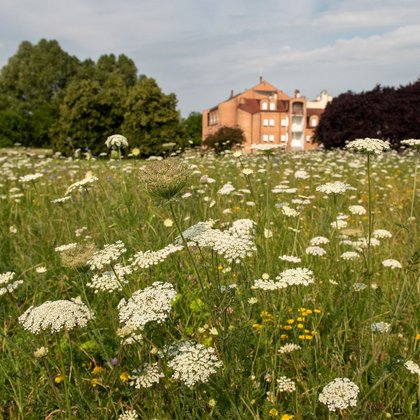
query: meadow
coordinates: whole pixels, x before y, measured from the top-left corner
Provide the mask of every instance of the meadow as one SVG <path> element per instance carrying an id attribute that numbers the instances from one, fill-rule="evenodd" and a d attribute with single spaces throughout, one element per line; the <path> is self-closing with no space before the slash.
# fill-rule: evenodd
<path id="1" fill-rule="evenodd" d="M 412 150 L 368 155 L 344 151 L 318 151 L 294 154 L 276 150 L 249 154 L 229 153 L 219 157 L 188 152 L 164 161 L 103 156 L 96 159 L 71 159 L 55 156 L 11 154 L 0 157 L 0 228 L 1 238 L 0 271 L 1 326 L 0 335 L 0 418 L 15 419 L 282 419 L 420 419 L 420 297 L 419 198 L 415 196 L 415 170 L 419 154 Z"/>

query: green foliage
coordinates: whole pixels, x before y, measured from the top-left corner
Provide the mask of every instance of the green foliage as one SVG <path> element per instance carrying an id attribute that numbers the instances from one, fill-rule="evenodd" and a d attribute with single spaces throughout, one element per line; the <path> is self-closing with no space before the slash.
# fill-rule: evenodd
<path id="1" fill-rule="evenodd" d="M 235 147 L 241 146 L 245 139 L 244 134 L 241 128 L 225 127 L 220 127 L 214 134 L 207 136 L 204 142 L 204 146 L 207 148 L 212 149 L 218 154 L 226 150 L 230 150 Z"/>
<path id="2" fill-rule="evenodd" d="M 183 134 L 188 142 L 192 146 L 200 146 L 202 142 L 202 114 L 199 112 L 191 112 L 187 118 L 182 120 Z"/>
<path id="3" fill-rule="evenodd" d="M 182 139 L 182 135 L 180 120 L 180 115 L 176 108 L 177 104 L 177 100 L 175 94 L 164 94 L 154 79 L 143 75 L 129 92 L 125 106 L 124 121 L 122 125 L 122 132 L 127 138 L 131 147 L 139 147 L 141 156 L 146 157 L 152 155 L 159 155 L 167 151 L 164 145 L 171 145 L 170 149 L 175 150 L 184 146 L 186 142 Z"/>
<path id="4" fill-rule="evenodd" d="M 126 87 L 122 78 L 117 75 L 112 75 L 106 79 L 102 85 L 96 80 L 73 81 L 66 90 L 62 105 L 60 107 L 60 113 L 57 125 L 53 129 L 54 134 L 52 144 L 54 149 L 68 155 L 73 154 L 78 149 L 89 151 L 95 155 L 106 150 L 104 143 L 108 136 L 119 131 L 123 120 L 123 105 L 126 95 Z"/>
<path id="5" fill-rule="evenodd" d="M 370 91 L 359 93 L 348 92 L 340 95 L 327 105 L 326 109 L 321 118 L 315 134 L 316 139 L 324 145 L 327 149 L 344 146 L 347 141 L 365 137 L 378 138 L 389 141 L 394 148 L 399 148 L 401 140 L 420 137 L 420 115 L 418 111 L 420 107 L 420 79 L 414 83 L 394 88 L 377 86 Z"/>
<path id="6" fill-rule="evenodd" d="M 12 292 L 1 291 L 0 419 L 74 418 L 79 419 L 116 419 L 124 410 L 135 409 L 142 419 L 269 419 L 269 411 L 293 415 L 296 420 L 338 418 L 346 419 L 419 418 L 418 377 L 403 366 L 407 360 L 420 361 L 418 280 L 419 276 L 418 223 L 410 217 L 416 155 L 389 153 L 371 161 L 380 176 L 374 177 L 374 229 L 387 229 L 393 236 L 380 238 L 378 245 L 371 248 L 371 276 L 367 276 L 365 239 L 369 231 L 367 215 L 350 214 L 349 205 L 368 206 L 368 188 L 363 171 L 365 157 L 339 151 L 317 152 L 301 154 L 277 153 L 214 157 L 189 154 L 180 158 L 195 168 L 187 183 L 182 198 L 168 206 L 157 207 L 139 186 L 139 175 L 153 169 L 153 161 L 96 161 L 30 158 L 15 155 L 0 159 L 6 175 L 0 185 L 0 236 L 3 240 L 0 255 L 0 274 L 11 270 L 22 283 Z M 126 345 L 121 341 L 118 303 L 159 280 L 171 283 L 178 294 L 167 319 L 160 323 L 150 321 L 141 332 L 142 338 Z M 37 306 L 48 300 L 67 299 L 78 297 L 96 313 L 86 327 L 54 334 L 45 331 L 35 335 L 25 331 L 17 319 L 31 306 Z M 166 357 L 173 344 L 186 341 L 213 347 L 222 365 L 207 381 L 188 388 L 174 377 Z M 94 272 L 85 265 L 94 250 L 122 239 L 127 250 L 114 262 L 129 267 L 133 256 L 141 252 L 157 264 L 127 274 L 121 290 L 96 292 L 88 286 L 94 275 L 113 270 L 109 264 Z M 255 232 L 246 235 L 258 249 L 238 263 L 229 261 L 211 244 L 215 237 L 212 230 L 200 247 L 192 243 L 193 225 L 206 221 L 214 224 L 213 229 L 226 232 L 241 218 L 256 221 Z M 336 377 L 349 377 L 360 389 L 357 406 L 332 413 L 317 398 L 325 385 Z M 252 287 L 266 272 L 272 280 L 285 270 L 304 266 L 313 272 L 315 282 L 266 292 Z M 165 376 L 149 388 L 136 389 L 128 378 L 145 366 L 157 361 Z M 343 195 L 327 197 L 316 189 L 339 172 L 340 180 L 355 187 Z M 184 232 L 189 229 L 189 246 L 157 261 L 153 253 L 175 243 L 180 235 L 176 224 Z M 51 201 L 63 196 L 70 185 L 84 178 L 89 170 L 99 179 L 60 204 Z M 309 255 L 306 250 L 314 237 L 328 237 L 324 256 Z M 54 247 L 74 242 L 78 244 L 70 264 Z M 296 383 L 296 392 L 281 392 L 277 382 L 284 375 Z M 372 332 L 370 324 L 384 321 L 390 324 L 389 332 Z M 338 216 L 346 215 L 347 229 L 337 230 L 330 225 Z M 402 262 L 399 269 L 385 268 L 381 262 L 390 257 Z M 19 177 L 38 172 L 44 175 L 33 182 L 21 183 Z M 285 203 L 299 211 L 297 217 L 289 217 L 281 206 Z M 217 193 L 228 182 L 236 189 L 230 196 Z M 288 354 L 280 351 L 287 342 L 301 347 Z M 356 260 L 343 259 L 341 253 L 357 249 Z M 305 179 L 295 177 L 297 166 L 312 175 Z M 278 257 L 286 255 L 301 258 L 299 265 Z M 213 179 L 215 183 L 201 183 L 199 172 Z M 286 185 L 287 192 L 272 192 L 274 185 Z M 40 358 L 33 355 L 41 346 L 49 352 Z M 244 177 L 243 168 L 253 168 L 253 173 Z M 46 273 L 36 269 L 44 265 Z M 233 237 L 242 233 L 236 228 Z"/>

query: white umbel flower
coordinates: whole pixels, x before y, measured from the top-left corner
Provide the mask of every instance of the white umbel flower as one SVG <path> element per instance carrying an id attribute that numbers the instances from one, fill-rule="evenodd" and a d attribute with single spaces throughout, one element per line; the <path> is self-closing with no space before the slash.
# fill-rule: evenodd
<path id="1" fill-rule="evenodd" d="M 134 410 L 126 410 L 126 411 L 120 414 L 117 420 L 136 420 L 138 419 L 138 415 L 136 411 Z"/>
<path id="2" fill-rule="evenodd" d="M 420 139 L 406 139 L 401 141 L 401 144 L 411 147 L 415 148 L 419 148 L 420 150 Z"/>
<path id="3" fill-rule="evenodd" d="M 348 150 L 365 154 L 379 154 L 386 151 L 390 150 L 390 145 L 388 141 L 384 141 L 379 139 L 369 138 L 362 139 L 356 139 L 348 143 L 345 148 Z"/>
<path id="4" fill-rule="evenodd" d="M 90 176 L 83 179 L 72 184 L 68 187 L 66 191 L 65 196 L 67 196 L 72 193 L 76 192 L 80 192 L 87 189 L 89 185 L 96 183 L 99 179 L 95 176 Z"/>
<path id="5" fill-rule="evenodd" d="M 420 378 L 420 366 L 416 363 L 410 360 L 409 360 L 405 362 L 404 365 L 408 371 L 409 370 L 412 374 L 417 374 Z"/>
<path id="6" fill-rule="evenodd" d="M 301 349 L 301 346 L 298 345 L 293 343 L 286 343 L 286 344 L 279 348 L 278 352 L 282 354 L 285 354 L 293 352 L 293 351 Z"/>
<path id="7" fill-rule="evenodd" d="M 127 251 L 122 241 L 118 241 L 113 244 L 106 244 L 103 249 L 94 253 L 91 259 L 88 260 L 87 263 L 90 267 L 91 270 L 98 269 L 102 269 L 118 259 L 121 255 Z"/>
<path id="8" fill-rule="evenodd" d="M 157 281 L 143 290 L 139 290 L 133 293 L 132 297 L 127 300 L 122 299 L 118 305 L 119 315 L 120 322 L 138 329 L 143 329 L 146 324 L 153 321 L 159 323 L 161 323 L 167 319 L 171 310 L 171 302 L 176 296 L 176 292 L 171 284 Z"/>
<path id="9" fill-rule="evenodd" d="M 108 137 L 105 143 L 108 148 L 123 148 L 128 147 L 128 143 L 127 138 L 119 134 L 115 134 Z"/>
<path id="10" fill-rule="evenodd" d="M 295 391 L 296 389 L 296 383 L 292 380 L 291 379 L 286 377 L 287 376 L 282 376 L 277 379 L 278 388 L 280 392 L 285 392 L 290 393 Z"/>
<path id="11" fill-rule="evenodd" d="M 187 342 L 178 347 L 178 348 L 175 356 L 169 361 L 168 365 L 173 371 L 173 378 L 182 382 L 188 387 L 191 387 L 200 382 L 204 383 L 208 381 L 209 377 L 216 372 L 222 365 L 215 352 L 214 348 L 205 346 L 201 344 L 194 344 Z"/>
<path id="12" fill-rule="evenodd" d="M 322 192 L 328 195 L 333 194 L 344 194 L 347 190 L 353 188 L 348 184 L 344 183 L 340 181 L 335 181 L 337 182 L 330 182 L 316 187 L 316 191 L 321 192 Z"/>
<path id="13" fill-rule="evenodd" d="M 33 174 L 29 174 L 19 177 L 19 182 L 24 183 L 32 182 L 42 177 L 44 175 L 40 173 L 35 173 Z"/>
<path id="14" fill-rule="evenodd" d="M 37 307 L 30 306 L 19 318 L 19 321 L 25 329 L 35 334 L 48 330 L 52 332 L 58 332 L 62 330 L 69 331 L 77 327 L 85 327 L 89 320 L 93 319 L 93 312 L 79 299 L 74 299 L 70 300 L 64 300 L 48 301 Z"/>
<path id="15" fill-rule="evenodd" d="M 310 245 L 313 246 L 315 246 L 327 244 L 330 242 L 328 238 L 321 236 L 316 236 L 318 237 L 313 237 L 310 241 Z"/>
<path id="16" fill-rule="evenodd" d="M 378 322 L 376 323 L 372 323 L 371 326 L 371 331 L 374 332 L 385 333 L 389 332 L 391 328 L 391 324 L 390 323 L 382 322 Z"/>
<path id="17" fill-rule="evenodd" d="M 170 244 L 163 249 L 156 251 L 152 251 L 150 250 L 137 252 L 134 256 L 130 258 L 130 262 L 133 268 L 140 268 L 144 269 L 158 264 L 166 260 L 168 256 L 183 249 L 183 245 L 176 245 Z"/>
<path id="18" fill-rule="evenodd" d="M 150 365 L 145 365 L 141 371 L 135 370 L 131 376 L 130 385 L 138 389 L 144 388 L 148 388 L 152 387 L 155 383 L 159 383 L 160 379 L 164 377 L 164 375 L 159 366 L 157 362 Z"/>
<path id="19" fill-rule="evenodd" d="M 309 246 L 311 247 L 307 247 L 305 251 L 307 255 L 318 256 L 323 256 L 327 254 L 326 250 L 321 247 L 317 246 Z"/>
<path id="20" fill-rule="evenodd" d="M 365 215 L 367 212 L 365 208 L 363 206 L 359 205 L 352 205 L 348 207 L 351 214 L 356 215 Z"/>
<path id="21" fill-rule="evenodd" d="M 25 282 L 22 280 L 17 280 L 13 281 L 15 274 L 14 272 L 6 272 L 2 274 L 0 274 L 0 283 L 3 287 L 0 288 L 0 296 L 1 296 L 7 293 L 11 293 L 19 287 L 19 285 L 23 284 Z"/>
<path id="22" fill-rule="evenodd" d="M 359 391 L 359 387 L 354 383 L 347 378 L 336 378 L 331 382 L 326 385 L 319 396 L 319 401 L 324 404 L 328 407 L 329 411 L 335 412 L 337 410 L 341 410 L 345 409 L 349 407 L 355 407 L 357 404 L 357 399 Z"/>
<path id="23" fill-rule="evenodd" d="M 378 229 L 373 231 L 372 236 L 379 239 L 383 239 L 390 238 L 392 237 L 392 233 L 387 230 L 383 229 Z"/>
<path id="24" fill-rule="evenodd" d="M 382 261 L 382 265 L 385 267 L 393 269 L 398 269 L 402 268 L 402 266 L 400 262 L 394 259 L 387 259 Z"/>

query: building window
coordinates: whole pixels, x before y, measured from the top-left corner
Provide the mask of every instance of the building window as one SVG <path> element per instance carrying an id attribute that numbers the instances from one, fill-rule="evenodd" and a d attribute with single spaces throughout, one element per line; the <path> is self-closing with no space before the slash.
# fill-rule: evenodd
<path id="1" fill-rule="evenodd" d="M 283 133 L 280 138 L 282 142 L 286 142 L 286 137 Z"/>
<path id="2" fill-rule="evenodd" d="M 272 127 L 274 127 L 275 123 L 275 120 L 274 119 L 270 119 L 269 121 L 269 125 Z"/>
<path id="3" fill-rule="evenodd" d="M 262 102 L 261 107 L 262 110 L 266 110 L 268 109 L 268 105 L 267 102 L 263 101 L 265 102 Z"/>
<path id="4" fill-rule="evenodd" d="M 269 124 L 269 120 L 268 119 L 264 119 L 263 122 L 264 127 L 267 127 Z"/>
<path id="5" fill-rule="evenodd" d="M 267 139 L 271 142 L 274 142 L 274 134 L 270 134 L 269 137 L 269 139 Z"/>
<path id="6" fill-rule="evenodd" d="M 275 102 L 270 102 L 270 108 L 269 106 L 270 110 L 275 110 L 276 109 L 276 105 Z"/>
<path id="7" fill-rule="evenodd" d="M 311 142 L 311 136 L 309 135 L 307 136 L 306 137 L 306 142 Z"/>
<path id="8" fill-rule="evenodd" d="M 263 141 L 266 142 L 270 139 L 269 138 L 267 134 L 264 134 L 262 137 Z"/>
<path id="9" fill-rule="evenodd" d="M 316 127 L 317 125 L 317 119 L 315 118 L 311 118 L 311 125 L 312 127 Z"/>

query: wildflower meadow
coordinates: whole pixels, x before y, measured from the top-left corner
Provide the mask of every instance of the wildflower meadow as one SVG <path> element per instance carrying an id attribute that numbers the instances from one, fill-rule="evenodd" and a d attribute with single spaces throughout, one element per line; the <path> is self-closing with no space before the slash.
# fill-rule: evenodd
<path id="1" fill-rule="evenodd" d="M 1 320 L 0 419 L 282 419 L 420 419 L 420 299 L 419 199 L 416 181 L 420 140 L 407 140 L 404 151 L 394 152 L 382 140 L 362 139 L 349 143 L 345 150 L 292 153 L 269 147 L 257 147 L 252 153 L 228 152 L 220 156 L 189 151 L 163 159 L 141 160 L 127 154 L 129 143 L 122 135 L 107 139 L 110 154 L 88 159 L 14 153 L 0 155 L 0 230 L 1 234 L 0 277 Z"/>

